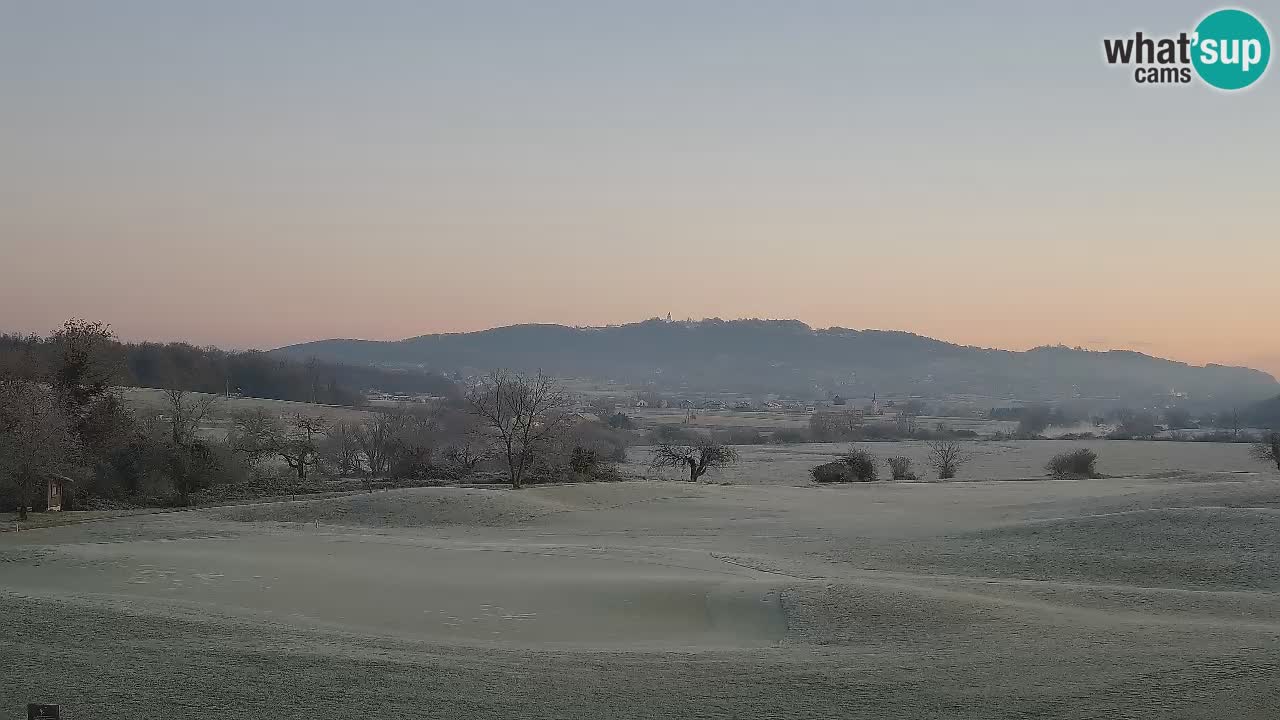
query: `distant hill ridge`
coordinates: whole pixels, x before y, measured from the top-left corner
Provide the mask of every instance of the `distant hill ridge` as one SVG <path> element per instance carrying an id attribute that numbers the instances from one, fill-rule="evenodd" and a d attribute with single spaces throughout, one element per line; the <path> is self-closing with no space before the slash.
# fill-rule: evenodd
<path id="1" fill-rule="evenodd" d="M 1273 428 L 1280 429 L 1280 395 L 1276 396 L 1255 404 L 1246 409 L 1244 416 L 1245 421 L 1257 427 Z"/>
<path id="2" fill-rule="evenodd" d="M 1201 367 L 1126 350 L 1092 351 L 1060 347 L 1042 347 L 1022 352 L 957 345 L 907 332 L 840 328 L 815 329 L 797 320 L 728 320 L 672 321 L 656 319 L 607 327 L 575 327 L 552 324 L 522 324 L 472 332 L 432 334 L 396 341 L 333 339 L 292 345 L 273 351 L 285 356 L 391 367 L 415 366 L 442 372 L 475 372 L 500 367 L 519 369 L 541 368 L 557 375 L 650 384 L 667 389 L 808 394 L 834 393 L 907 392 L 933 394 L 970 394 L 1028 399 L 1082 396 L 1145 400 L 1181 393 L 1190 401 L 1217 404 L 1257 401 L 1280 392 L 1274 377 L 1258 370 L 1212 364 Z"/>

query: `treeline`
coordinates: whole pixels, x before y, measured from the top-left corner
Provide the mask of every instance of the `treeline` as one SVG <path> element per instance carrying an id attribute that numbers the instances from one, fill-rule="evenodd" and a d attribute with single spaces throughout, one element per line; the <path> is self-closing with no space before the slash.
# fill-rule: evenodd
<path id="1" fill-rule="evenodd" d="M 106 326 L 99 327 L 107 333 L 98 351 L 115 369 L 114 379 L 119 385 L 183 390 L 207 393 L 237 393 L 251 397 L 359 407 L 364 404 L 364 390 L 374 388 L 387 392 L 440 396 L 455 404 L 462 396 L 456 384 L 442 375 L 420 371 L 398 370 L 309 360 L 299 361 L 260 351 L 231 352 L 209 347 L 198 347 L 185 343 L 125 343 L 117 341 Z M 0 374 L 15 376 L 45 376 L 60 362 L 60 331 L 48 336 L 0 334 Z M 74 325 L 89 326 L 97 324 L 72 321 Z"/>
<path id="2" fill-rule="evenodd" d="M 1280 429 L 1280 395 L 1249 406 L 1244 412 L 1245 420 L 1255 426 L 1259 427 Z"/>
<path id="3" fill-rule="evenodd" d="M 930 427 L 921 421 L 919 415 L 905 409 L 888 422 L 875 416 L 866 416 L 855 408 L 846 408 L 836 412 L 817 412 L 809 416 L 806 438 L 815 442 L 857 441 L 936 440 L 964 438 L 969 439 L 978 437 L 978 432 L 966 429 L 955 429 L 942 422 L 936 422 Z M 798 433 L 793 430 L 785 433 L 788 441 Z"/>
<path id="4" fill-rule="evenodd" d="M 127 349 L 101 324 L 72 320 L 50 336 L 24 344 L 0 370 L 0 510 L 43 509 L 47 481 L 55 479 L 65 484 L 64 510 L 124 505 L 183 506 L 207 500 L 316 492 L 325 489 L 425 484 L 474 476 L 483 480 L 506 480 L 517 488 L 527 483 L 617 479 L 615 464 L 625 458 L 629 433 L 573 412 L 574 399 L 552 378 L 496 372 L 469 387 L 455 402 L 411 403 L 367 413 L 363 419 L 342 421 L 325 415 L 322 408 L 284 413 L 264 407 L 225 415 L 220 395 L 195 393 L 182 388 L 166 388 L 160 412 L 135 413 L 116 391 L 127 371 Z"/>
<path id="5" fill-rule="evenodd" d="M 1020 407 L 999 407 L 990 409 L 988 416 L 991 420 L 1014 421 L 1018 422 L 1018 433 L 1024 435 L 1036 435 L 1051 427 L 1068 427 L 1089 420 L 1089 416 L 1084 412 L 1061 406 L 1052 406 L 1040 404 Z"/>

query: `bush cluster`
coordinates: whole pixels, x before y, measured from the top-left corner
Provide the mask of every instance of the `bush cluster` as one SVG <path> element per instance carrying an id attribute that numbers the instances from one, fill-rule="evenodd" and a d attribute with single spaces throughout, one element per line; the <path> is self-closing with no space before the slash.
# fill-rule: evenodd
<path id="1" fill-rule="evenodd" d="M 877 480 L 877 460 L 873 454 L 861 449 L 854 449 L 841 457 L 841 461 L 849 468 L 849 475 L 852 481 L 861 482 L 868 482 Z"/>
<path id="2" fill-rule="evenodd" d="M 850 482 L 850 475 L 849 466 L 842 462 L 835 461 L 818 465 L 812 468 L 810 472 L 815 482 L 824 483 Z"/>
<path id="3" fill-rule="evenodd" d="M 1054 456 L 1045 466 L 1049 475 L 1055 478 L 1090 478 L 1099 476 L 1096 469 L 1097 455 L 1090 449 L 1079 449 L 1078 450 L 1060 453 Z"/>
<path id="4" fill-rule="evenodd" d="M 887 463 L 890 469 L 892 478 L 895 482 L 914 481 L 918 480 L 917 475 L 911 470 L 912 462 L 910 458 L 903 456 L 896 456 L 888 459 Z"/>
<path id="5" fill-rule="evenodd" d="M 822 464 L 811 468 L 810 473 L 814 480 L 820 483 L 843 482 L 875 482 L 878 478 L 878 459 L 868 451 L 856 448 L 841 456 L 839 460 Z"/>

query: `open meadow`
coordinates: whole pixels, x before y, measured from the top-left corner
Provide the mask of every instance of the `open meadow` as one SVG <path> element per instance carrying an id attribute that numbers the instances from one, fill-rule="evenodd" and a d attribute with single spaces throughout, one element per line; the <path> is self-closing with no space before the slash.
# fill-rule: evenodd
<path id="1" fill-rule="evenodd" d="M 1086 447 L 1098 454 L 1098 472 L 1113 476 L 1147 476 L 1183 471 L 1210 473 L 1265 472 L 1267 468 L 1250 456 L 1250 445 L 1246 443 L 1096 440 L 985 440 L 960 442 L 960 447 L 969 460 L 958 469 L 957 480 L 1024 480 L 1045 478 L 1045 464 L 1056 454 Z M 707 480 L 746 484 L 807 484 L 811 479 L 809 471 L 813 466 L 834 460 L 854 447 L 863 449 L 880 458 L 881 477 L 888 475 L 882 461 L 893 456 L 907 456 L 923 481 L 931 479 L 927 464 L 929 449 L 926 441 L 896 441 L 890 442 L 770 444 L 733 446 L 738 454 L 738 463 L 707 476 Z M 649 468 L 651 448 L 640 446 L 629 449 L 627 471 L 646 477 L 677 477 L 669 471 L 654 471 Z"/>
<path id="2" fill-rule="evenodd" d="M 1030 477 L 1056 444 L 1042 441 L 1024 447 L 995 444 L 965 469 L 969 482 L 818 485 L 804 482 L 803 469 L 844 448 L 816 446 L 743 448 L 743 462 L 698 484 L 659 480 L 506 489 L 424 488 L 124 517 L 0 534 L 0 714 L 17 715 L 27 701 L 60 702 L 68 718 L 225 717 L 340 718 L 379 716 L 466 718 L 910 717 L 914 718 L 1275 717 L 1280 669 L 1280 477 L 1228 445 L 1103 442 L 1101 470 L 1117 477 L 1069 482 L 979 480 L 977 476 Z"/>
<path id="3" fill-rule="evenodd" d="M 676 408 L 626 408 L 625 412 L 642 426 L 677 425 L 700 429 L 718 429 L 751 428 L 766 432 L 781 430 L 800 430 L 808 428 L 812 413 L 801 411 L 759 410 L 687 410 Z M 920 427 L 931 428 L 938 424 L 943 424 L 953 430 L 969 430 L 983 434 L 1010 433 L 1017 429 L 1017 422 L 967 417 L 948 417 L 918 416 L 916 421 Z M 892 423 L 896 416 L 891 412 L 883 416 L 867 416 L 867 423 Z M 839 408 L 823 407 L 824 412 L 838 411 Z"/>
<path id="4" fill-rule="evenodd" d="M 262 410 L 275 415 L 303 414 L 317 416 L 336 421 L 359 421 L 371 416 L 369 411 L 340 406 L 250 397 L 224 397 L 219 394 L 214 402 L 213 414 L 221 419 L 240 413 Z M 149 388 L 127 387 L 118 389 L 121 399 L 134 411 L 145 416 L 149 414 L 165 414 L 170 409 L 164 390 Z M 202 399 L 212 397 L 208 394 L 191 392 L 191 399 Z"/>

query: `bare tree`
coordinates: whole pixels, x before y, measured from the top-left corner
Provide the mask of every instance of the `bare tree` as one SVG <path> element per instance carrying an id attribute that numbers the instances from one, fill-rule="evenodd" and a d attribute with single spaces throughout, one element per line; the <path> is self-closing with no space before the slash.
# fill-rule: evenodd
<path id="1" fill-rule="evenodd" d="M 1256 442 L 1252 449 L 1254 457 L 1261 461 L 1275 464 L 1278 470 L 1280 470 L 1280 432 L 1272 431 Z"/>
<path id="2" fill-rule="evenodd" d="M 900 432 L 911 437 L 919 430 L 919 417 L 923 414 L 924 408 L 924 402 L 913 399 L 908 401 L 900 408 L 896 419 L 896 423 Z"/>
<path id="3" fill-rule="evenodd" d="M 475 415 L 458 413 L 449 417 L 446 423 L 444 442 L 444 456 L 455 472 L 463 476 L 471 475 L 479 464 L 491 457 L 494 451 L 494 437 L 485 425 Z"/>
<path id="4" fill-rule="evenodd" d="M 927 462 L 937 473 L 939 479 L 949 479 L 954 478 L 960 466 L 968 462 L 971 458 L 959 442 L 951 440 L 942 440 L 928 443 L 929 453 Z"/>
<path id="5" fill-rule="evenodd" d="M 175 446 L 187 446 L 195 439 L 200 425 L 213 409 L 219 398 L 215 395 L 203 395 L 175 389 L 169 389 L 164 392 L 169 412 L 170 439 Z"/>
<path id="6" fill-rule="evenodd" d="M 319 446 L 318 453 L 324 466 L 340 477 L 349 477 L 361 469 L 361 448 L 357 440 L 359 426 L 355 423 L 347 421 L 339 421 L 331 426 Z"/>
<path id="7" fill-rule="evenodd" d="M 855 436 L 862 428 L 864 424 L 864 411 L 851 405 L 846 405 L 840 413 L 840 418 L 843 428 L 848 436 Z"/>
<path id="8" fill-rule="evenodd" d="M 393 456 L 395 440 L 404 422 L 404 415 L 399 412 L 379 412 L 360 424 L 355 431 L 355 440 L 362 453 L 371 477 L 381 477 L 387 473 Z"/>
<path id="9" fill-rule="evenodd" d="M 285 421 L 260 410 L 238 416 L 235 448 L 254 458 L 274 455 L 284 460 L 287 465 L 296 472 L 299 480 L 306 481 L 308 470 L 319 461 L 318 447 L 328 428 L 328 422 L 323 418 L 315 416 L 295 415 Z"/>
<path id="10" fill-rule="evenodd" d="M 193 491 L 197 490 L 203 474 L 207 474 L 210 463 L 209 448 L 196 439 L 200 425 L 216 403 L 217 395 L 198 395 L 175 389 L 165 390 L 165 396 L 168 406 L 169 443 L 166 449 L 166 459 L 171 479 L 181 505 L 188 505 Z"/>
<path id="11" fill-rule="evenodd" d="M 1219 423 L 1232 432 L 1232 439 L 1238 439 L 1243 428 L 1243 424 L 1239 408 L 1233 408 L 1220 414 Z"/>
<path id="12" fill-rule="evenodd" d="M 434 411 L 427 410 L 403 408 L 399 410 L 401 417 L 392 440 L 390 471 L 393 476 L 401 478 L 410 477 L 421 477 L 429 473 L 439 440 L 440 424 Z"/>
<path id="13" fill-rule="evenodd" d="M 328 422 L 323 418 L 316 416 L 296 415 L 286 425 L 284 434 L 277 443 L 276 452 L 285 460 L 289 467 L 297 472 L 299 480 L 306 481 L 308 468 L 318 463 L 318 444 L 328 429 Z"/>
<path id="14" fill-rule="evenodd" d="M 48 476 L 79 472 L 80 445 L 55 395 L 35 383 L 14 379 L 0 380 L 0 480 L 13 488 L 20 519 L 25 520 L 43 482 Z"/>
<path id="15" fill-rule="evenodd" d="M 573 400 L 559 383 L 541 371 L 531 376 L 500 370 L 492 372 L 468 389 L 466 399 L 471 411 L 495 432 L 508 469 L 508 477 L 514 489 L 522 488 L 527 471 L 549 447 L 554 437 L 571 423 L 573 416 L 569 411 Z"/>
<path id="16" fill-rule="evenodd" d="M 722 445 L 707 439 L 690 444 L 662 443 L 655 448 L 650 465 L 655 468 L 687 468 L 689 472 L 689 482 L 697 482 L 709 469 L 727 466 L 737 460 L 737 452 L 731 447 Z"/>

